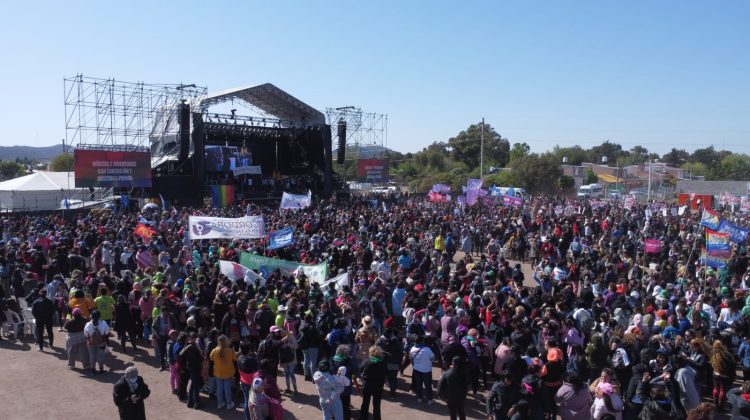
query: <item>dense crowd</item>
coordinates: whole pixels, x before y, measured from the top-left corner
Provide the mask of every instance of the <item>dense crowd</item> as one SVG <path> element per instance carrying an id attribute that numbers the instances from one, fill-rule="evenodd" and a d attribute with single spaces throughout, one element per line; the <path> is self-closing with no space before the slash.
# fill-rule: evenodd
<path id="1" fill-rule="evenodd" d="M 352 417 L 351 394 L 362 395 L 359 419 L 380 418 L 380 401 L 406 391 L 426 406 L 438 397 L 446 402 L 451 419 L 464 418 L 467 398 L 480 399 L 488 417 L 498 419 L 711 419 L 717 410 L 729 410 L 733 418 L 750 418 L 750 382 L 736 383 L 737 370 L 750 381 L 749 278 L 746 244 L 733 244 L 732 257 L 721 269 L 701 265 L 700 252 L 704 242 L 699 210 L 651 212 L 643 205 L 626 208 L 620 203 L 569 202 L 555 197 L 530 197 L 522 207 L 506 207 L 490 202 L 465 207 L 450 203 L 428 203 L 423 197 L 391 196 L 375 204 L 371 198 L 316 202 L 305 211 L 289 212 L 259 206 L 146 211 L 136 214 L 101 212 L 45 216 L 2 216 L 0 249 L 1 310 L 10 325 L 19 320 L 27 303 L 34 315 L 39 349 L 53 345 L 53 325 L 67 332 L 68 367 L 79 363 L 94 376 L 106 368 L 109 349 L 124 352 L 143 344 L 152 347 L 157 368 L 167 371 L 172 392 L 190 407 L 203 408 L 202 394 L 216 399 L 215 408 L 235 410 L 235 393 L 242 393 L 241 406 L 247 419 L 281 419 L 283 394 L 296 394 L 298 379 L 315 382 L 324 419 L 348 419 Z M 292 246 L 269 251 L 264 240 L 188 240 L 186 223 L 189 214 L 234 217 L 263 214 L 268 232 L 293 225 L 296 237 Z M 218 260 L 238 261 L 242 251 L 309 264 L 328 261 L 329 277 L 348 272 L 349 285 L 311 283 L 302 271 L 269 273 L 261 281 L 255 276 L 233 281 L 221 274 Z M 123 418 L 144 418 L 143 401 L 149 390 L 133 370 L 118 385 L 129 398 L 114 398 Z M 137 223 L 148 223 L 157 233 L 147 241 L 132 233 Z M 397 378 L 411 366 L 411 388 L 399 390 Z M 644 252 L 644 239 L 661 239 L 658 253 Z M 131 399 L 127 386 L 142 393 Z M 520 264 L 531 262 L 533 275 Z M 560 213 L 560 205 L 576 209 Z M 5 332 L 18 338 L 17 328 Z"/>

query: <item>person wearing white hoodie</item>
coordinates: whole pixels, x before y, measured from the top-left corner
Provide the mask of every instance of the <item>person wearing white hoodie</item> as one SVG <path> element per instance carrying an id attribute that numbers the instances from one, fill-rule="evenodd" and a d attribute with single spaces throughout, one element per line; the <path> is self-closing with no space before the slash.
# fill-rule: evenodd
<path id="1" fill-rule="evenodd" d="M 339 375 L 335 376 L 330 373 L 331 367 L 328 360 L 323 360 L 318 365 L 318 369 L 313 376 L 313 381 L 316 385 L 319 396 L 319 400 L 323 414 L 324 420 L 343 420 L 343 406 L 340 397 L 346 386 L 341 379 Z M 346 379 L 344 370 L 344 379 Z"/>
<path id="2" fill-rule="evenodd" d="M 592 419 L 597 420 L 601 419 L 606 414 L 614 415 L 616 420 L 622 420 L 623 402 L 619 395 L 615 392 L 611 384 L 605 383 L 600 383 L 596 389 L 595 398 L 590 410 Z"/>

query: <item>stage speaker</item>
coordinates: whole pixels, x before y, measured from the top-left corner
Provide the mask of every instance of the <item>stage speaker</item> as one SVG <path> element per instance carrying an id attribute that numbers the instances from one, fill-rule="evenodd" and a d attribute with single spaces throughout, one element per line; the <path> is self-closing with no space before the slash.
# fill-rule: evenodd
<path id="1" fill-rule="evenodd" d="M 346 121 L 339 120 L 337 130 L 338 128 L 338 141 L 337 160 L 337 164 L 343 164 L 345 160 L 346 136 L 347 126 Z"/>
<path id="2" fill-rule="evenodd" d="M 182 101 L 178 108 L 179 138 L 180 149 L 179 150 L 179 159 L 181 162 L 187 160 L 189 156 L 190 142 L 190 105 Z"/>

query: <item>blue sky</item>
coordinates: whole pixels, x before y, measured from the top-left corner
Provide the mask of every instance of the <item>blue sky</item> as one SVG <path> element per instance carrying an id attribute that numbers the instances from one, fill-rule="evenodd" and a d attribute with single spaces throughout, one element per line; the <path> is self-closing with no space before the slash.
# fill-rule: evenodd
<path id="1" fill-rule="evenodd" d="M 709 145 L 750 154 L 750 1 L 642 1 L 619 2 L 607 1 L 301 1 L 261 2 L 130 1 L 126 2 L 13 2 L 5 5 L 0 23 L 2 99 L 0 106 L 1 145 L 52 145 L 64 137 L 63 77 L 78 74 L 129 81 L 198 83 L 213 91 L 241 85 L 271 82 L 314 107 L 356 105 L 367 111 L 389 114 L 388 146 L 399 151 L 416 151 L 435 141 L 443 141 L 483 118 L 512 142 L 528 142 L 534 151 L 548 150 L 557 144 L 590 147 L 608 139 L 629 149 L 638 143 L 660 154 L 675 146 L 691 150 Z"/>

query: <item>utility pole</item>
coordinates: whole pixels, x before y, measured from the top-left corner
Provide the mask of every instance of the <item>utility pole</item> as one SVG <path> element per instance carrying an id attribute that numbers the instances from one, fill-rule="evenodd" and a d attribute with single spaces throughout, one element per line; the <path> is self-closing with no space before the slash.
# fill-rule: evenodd
<path id="1" fill-rule="evenodd" d="M 649 159 L 649 163 L 648 180 L 648 184 L 647 201 L 650 202 L 651 194 L 651 186 L 652 178 L 651 174 L 652 168 L 652 161 L 653 160 Z"/>
<path id="2" fill-rule="evenodd" d="M 485 123 L 484 122 L 484 118 L 482 118 L 481 128 L 480 135 L 480 180 L 484 181 L 483 180 L 484 171 L 483 170 L 483 166 L 484 144 L 484 127 Z"/>

